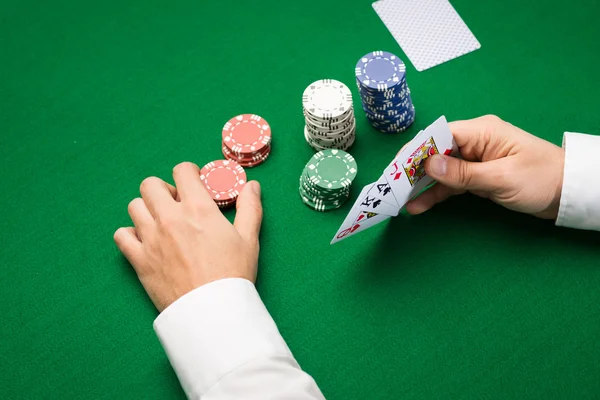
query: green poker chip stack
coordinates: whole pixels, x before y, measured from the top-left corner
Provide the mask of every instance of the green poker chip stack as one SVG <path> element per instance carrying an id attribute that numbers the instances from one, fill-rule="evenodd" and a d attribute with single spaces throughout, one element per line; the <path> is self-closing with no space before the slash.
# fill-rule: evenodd
<path id="1" fill-rule="evenodd" d="M 342 150 L 334 149 L 330 149 L 317 152 L 307 163 L 300 177 L 299 188 L 299 193 L 303 202 L 310 207 L 318 211 L 327 211 L 339 208 L 346 202 L 349 197 L 351 185 L 357 173 L 357 165 L 355 159 L 348 153 Z"/>

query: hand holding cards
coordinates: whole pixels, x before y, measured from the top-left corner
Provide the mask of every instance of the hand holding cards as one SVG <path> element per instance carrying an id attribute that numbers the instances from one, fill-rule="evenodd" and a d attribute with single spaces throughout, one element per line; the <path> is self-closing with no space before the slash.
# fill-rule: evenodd
<path id="1" fill-rule="evenodd" d="M 390 218 L 397 215 L 407 202 L 416 196 L 424 189 L 433 182 L 432 178 L 426 175 L 424 167 L 424 160 L 435 154 L 451 155 L 457 148 L 456 144 L 447 123 L 446 119 L 442 116 L 427 128 L 419 133 L 402 149 L 391 163 L 387 166 L 379 179 L 363 188 L 352 208 L 331 242 L 333 244 Z"/>

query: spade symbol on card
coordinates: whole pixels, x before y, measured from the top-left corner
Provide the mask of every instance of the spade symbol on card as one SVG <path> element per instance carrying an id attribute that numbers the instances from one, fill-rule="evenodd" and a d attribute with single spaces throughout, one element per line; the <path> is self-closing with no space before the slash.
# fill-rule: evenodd
<path id="1" fill-rule="evenodd" d="M 376 183 L 372 183 L 364 187 L 357 200 L 357 209 L 361 211 L 393 216 L 397 215 L 399 211 L 399 207 L 396 206 L 396 203 L 391 192 L 391 189 L 387 183 L 380 185 Z M 383 200 L 388 196 L 387 201 Z"/>
<path id="2" fill-rule="evenodd" d="M 377 191 L 384 197 L 388 195 L 391 191 L 391 189 L 390 185 L 386 182 L 387 183 L 377 184 L 376 185 Z"/>
<path id="3" fill-rule="evenodd" d="M 373 209 L 377 208 L 381 203 L 382 202 L 381 200 L 374 197 L 370 197 L 367 195 L 360 205 L 362 206 L 369 207 L 373 207 Z"/>
<path id="4" fill-rule="evenodd" d="M 404 207 L 406 203 L 427 188 L 434 180 L 425 173 L 424 165 L 427 158 L 439 153 L 439 149 L 444 149 L 443 154 L 450 155 L 458 148 L 444 116 L 441 116 L 432 124 L 420 132 L 400 150 L 394 159 L 390 162 L 377 182 L 364 187 L 352 208 L 346 217 L 331 243 L 332 244 L 371 227 L 399 214 L 399 210 Z"/>

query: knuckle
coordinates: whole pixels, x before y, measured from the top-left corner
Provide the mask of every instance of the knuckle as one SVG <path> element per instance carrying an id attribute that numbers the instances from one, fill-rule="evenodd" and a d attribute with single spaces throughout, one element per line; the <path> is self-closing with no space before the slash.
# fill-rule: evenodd
<path id="1" fill-rule="evenodd" d="M 472 177 L 471 174 L 471 169 L 468 163 L 466 162 L 461 162 L 460 164 L 459 162 L 458 175 L 458 181 L 460 186 L 463 187 L 468 187 L 471 182 Z"/>
<path id="2" fill-rule="evenodd" d="M 503 188 L 508 187 L 510 181 L 509 176 L 518 176 L 518 171 L 512 172 L 512 169 L 508 171 L 503 168 L 494 169 L 493 175 L 491 180 L 495 185 L 495 186 L 499 188 Z"/>
<path id="3" fill-rule="evenodd" d="M 157 223 L 162 227 L 167 230 L 171 230 L 172 229 L 176 226 L 178 225 L 178 221 L 177 216 L 173 213 L 165 212 L 167 213 L 162 213 L 157 216 Z"/>
<path id="4" fill-rule="evenodd" d="M 142 201 L 142 199 L 140 198 L 135 198 L 129 202 L 128 206 L 128 210 L 130 214 L 135 211 L 135 210 L 138 206 L 140 201 Z"/>
<path id="5" fill-rule="evenodd" d="M 113 237 L 114 241 L 118 244 L 120 244 L 122 240 L 123 235 L 125 230 L 121 227 L 122 228 L 119 228 L 114 232 Z"/>
<path id="6" fill-rule="evenodd" d="M 184 209 L 192 215 L 202 218 L 213 214 L 219 211 L 219 208 L 217 207 L 215 202 L 211 200 L 210 202 L 205 201 L 201 198 L 197 197 L 193 197 L 191 198 L 187 198 L 183 205 Z M 238 206 L 236 202 L 236 210 Z"/>
<path id="7" fill-rule="evenodd" d="M 182 162 L 178 164 L 173 168 L 173 174 L 179 174 L 186 171 L 194 171 L 198 169 L 197 165 L 191 162 Z"/>
<path id="8" fill-rule="evenodd" d="M 161 182 L 160 178 L 153 176 L 145 178 L 141 183 L 140 186 L 140 192 L 146 191 L 148 189 L 154 185 Z"/>
<path id="9" fill-rule="evenodd" d="M 487 114 L 482 117 L 483 120 L 491 125 L 495 125 L 501 123 L 502 121 L 497 115 L 491 114 Z"/>
<path id="10" fill-rule="evenodd" d="M 254 199 L 253 200 L 242 203 L 240 203 L 239 207 L 247 207 L 251 209 L 252 209 L 253 213 L 260 219 L 262 219 L 263 215 L 263 211 L 262 204 Z"/>
<path id="11" fill-rule="evenodd" d="M 488 126 L 481 133 L 481 142 L 479 143 L 484 143 L 482 144 L 486 145 L 493 142 L 492 141 L 494 136 L 494 131 L 492 127 Z"/>
<path id="12" fill-rule="evenodd" d="M 478 139 L 480 140 L 477 142 L 484 146 L 493 142 L 495 136 L 505 122 L 497 116 L 492 114 L 490 114 L 480 117 L 483 123 L 480 130 Z"/>

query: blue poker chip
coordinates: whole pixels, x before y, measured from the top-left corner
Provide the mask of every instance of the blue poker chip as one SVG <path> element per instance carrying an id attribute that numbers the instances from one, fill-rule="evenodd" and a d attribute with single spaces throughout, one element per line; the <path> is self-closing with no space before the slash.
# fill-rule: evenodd
<path id="1" fill-rule="evenodd" d="M 405 81 L 404 81 L 395 86 L 391 89 L 382 90 L 374 91 L 365 88 L 359 85 L 356 85 L 361 93 L 373 97 L 384 97 L 397 95 L 407 90 L 408 86 Z"/>
<path id="2" fill-rule="evenodd" d="M 375 51 L 365 55 L 358 60 L 355 71 L 356 77 L 362 86 L 375 90 L 387 90 L 396 86 L 401 82 L 405 80 L 406 67 L 403 61 L 393 54 L 385 51 Z"/>
<path id="3" fill-rule="evenodd" d="M 389 110 L 397 110 L 403 108 L 409 108 L 412 104 L 412 100 L 409 98 L 402 100 L 401 99 L 396 102 L 380 102 L 364 101 L 362 102 L 363 108 L 367 108 L 375 112 L 381 112 Z"/>
<path id="4" fill-rule="evenodd" d="M 385 119 L 384 120 L 376 119 L 371 116 L 367 117 L 373 125 L 377 127 L 396 126 L 403 126 L 413 119 L 413 114 L 408 114 L 408 113 L 397 119 L 393 120 L 389 120 Z"/>
<path id="5" fill-rule="evenodd" d="M 406 88 L 407 86 L 405 78 L 395 84 L 393 87 L 388 87 L 384 89 L 375 90 L 365 86 L 357 79 L 357 86 L 360 91 L 367 94 L 374 96 L 380 96 L 391 93 L 396 93 Z"/>
<path id="6" fill-rule="evenodd" d="M 363 109 L 367 114 L 376 116 L 380 119 L 385 119 L 389 120 L 393 119 L 397 119 L 400 115 L 410 113 L 414 105 L 408 104 L 404 107 L 403 107 L 382 111 L 363 106 Z"/>
<path id="7" fill-rule="evenodd" d="M 363 93 L 368 94 L 374 96 L 382 96 L 386 94 L 394 94 L 406 89 L 408 84 L 404 78 L 403 80 L 399 82 L 393 87 L 385 89 L 379 90 L 374 90 L 364 86 L 357 80 L 357 86 L 359 90 Z"/>
<path id="8" fill-rule="evenodd" d="M 382 120 L 390 120 L 396 117 L 396 118 L 404 114 L 412 112 L 413 105 L 411 105 L 403 108 L 393 109 L 382 111 L 374 110 L 370 108 L 363 106 L 363 111 L 369 116 L 373 116 L 377 119 Z"/>
<path id="9" fill-rule="evenodd" d="M 381 128 L 382 127 L 390 129 L 403 128 L 405 128 L 409 126 L 413 123 L 415 119 L 415 115 L 413 114 L 408 115 L 403 121 L 394 123 L 383 123 L 383 124 L 375 122 L 377 126 Z"/>
<path id="10" fill-rule="evenodd" d="M 372 113 L 385 115 L 392 116 L 399 114 L 406 110 L 410 110 L 413 106 L 412 101 L 408 100 L 401 103 L 396 104 L 392 106 L 375 106 L 364 103 L 362 106 L 363 110 L 368 111 Z"/>
<path id="11" fill-rule="evenodd" d="M 401 114 L 393 117 L 388 117 L 375 114 L 366 113 L 366 115 L 369 120 L 374 127 L 379 128 L 377 127 L 399 126 L 399 127 L 412 124 L 412 121 L 414 121 L 415 115 L 415 109 L 413 108 Z"/>
<path id="12" fill-rule="evenodd" d="M 401 91 L 395 93 L 391 92 L 385 92 L 384 94 L 377 96 L 363 92 L 364 91 L 359 90 L 360 97 L 362 102 L 372 105 L 381 106 L 393 106 L 395 103 L 402 102 L 410 98 L 410 91 L 407 87 Z"/>
<path id="13" fill-rule="evenodd" d="M 406 80 L 406 66 L 398 57 L 390 53 L 382 51 L 377 51 L 365 55 L 357 63 L 355 72 L 356 76 L 356 83 L 361 100 L 363 110 L 368 120 L 373 127 L 382 132 L 389 133 L 403 132 L 411 126 L 415 119 L 415 109 L 412 102 L 411 93 Z"/>
<path id="14" fill-rule="evenodd" d="M 394 106 L 395 104 L 403 102 L 409 99 L 409 95 L 407 95 L 385 98 L 375 98 L 367 96 L 363 96 L 361 93 L 361 99 L 363 103 L 365 103 L 376 106 Z"/>
<path id="15" fill-rule="evenodd" d="M 413 119 L 411 122 L 401 126 L 374 126 L 376 129 L 382 132 L 387 133 L 398 133 L 406 131 L 411 126 L 414 121 Z"/>

